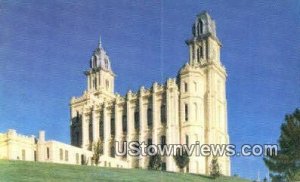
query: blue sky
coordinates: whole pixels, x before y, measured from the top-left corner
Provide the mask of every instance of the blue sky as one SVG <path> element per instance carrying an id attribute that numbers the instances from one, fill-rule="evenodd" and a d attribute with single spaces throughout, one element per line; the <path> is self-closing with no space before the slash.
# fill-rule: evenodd
<path id="1" fill-rule="evenodd" d="M 286 113 L 293 112 L 300 102 L 300 2 L 296 0 L 278 1 L 190 1 L 110 1 L 67 2 L 59 1 L 33 1 L 21 2 L 0 0 L 0 133 L 12 128 L 23 134 L 36 134 L 41 129 L 46 130 L 47 138 L 69 143 L 69 99 L 73 96 L 79 96 L 85 88 L 86 82 L 83 73 L 89 66 L 89 59 L 101 33 L 103 45 L 111 59 L 113 69 L 116 74 L 116 91 L 124 95 L 128 89 L 137 90 L 142 84 L 149 88 L 154 81 L 163 82 L 169 77 L 175 77 L 178 70 L 188 59 L 188 51 L 184 41 L 191 36 L 191 27 L 196 14 L 206 9 L 217 22 L 217 34 L 223 45 L 221 56 L 228 73 L 227 91 L 229 131 L 231 142 L 239 146 L 245 143 L 254 144 L 275 143 L 279 136 L 279 128 Z M 259 170 L 262 177 L 268 172 L 260 157 L 237 157 L 232 159 L 232 174 L 238 174 L 243 177 L 255 178 Z"/>

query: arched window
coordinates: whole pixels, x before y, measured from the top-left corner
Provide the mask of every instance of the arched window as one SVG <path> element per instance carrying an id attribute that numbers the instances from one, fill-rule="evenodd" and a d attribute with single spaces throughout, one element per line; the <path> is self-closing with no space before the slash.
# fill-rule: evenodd
<path id="1" fill-rule="evenodd" d="M 197 28 L 198 27 L 197 31 L 199 36 L 201 34 L 203 33 L 203 24 L 202 20 L 199 20 L 198 24 Z"/>
<path id="2" fill-rule="evenodd" d="M 188 104 L 185 104 L 184 110 L 185 116 L 185 121 L 188 121 Z"/>

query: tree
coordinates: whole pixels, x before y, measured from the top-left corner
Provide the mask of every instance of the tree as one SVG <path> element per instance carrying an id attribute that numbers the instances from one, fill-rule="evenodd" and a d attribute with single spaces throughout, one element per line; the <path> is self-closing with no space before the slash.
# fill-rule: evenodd
<path id="1" fill-rule="evenodd" d="M 148 168 L 154 170 L 160 170 L 162 162 L 161 157 L 159 154 L 156 154 L 151 156 L 150 155 Z"/>
<path id="2" fill-rule="evenodd" d="M 210 171 L 210 175 L 214 178 L 216 178 L 220 176 L 221 175 L 220 172 L 220 168 L 218 162 L 218 158 L 215 156 L 213 156 L 213 159 L 211 161 Z"/>
<path id="3" fill-rule="evenodd" d="M 179 148 L 176 152 L 176 156 L 175 154 L 174 159 L 175 161 L 177 166 L 179 167 L 181 173 L 182 171 L 183 173 L 183 168 L 187 166 L 189 163 L 189 158 L 188 154 L 186 150 L 183 149 L 185 148 L 181 148 L 181 151 Z"/>
<path id="4" fill-rule="evenodd" d="M 267 151 L 267 156 L 263 158 L 266 165 L 274 174 L 271 174 L 272 180 L 280 179 L 284 179 L 288 181 L 293 181 L 298 180 L 300 171 L 300 110 L 296 109 L 294 113 L 285 116 L 285 122 L 281 126 L 281 133 L 279 139 L 279 148 L 276 156 L 274 151 Z"/>
<path id="5" fill-rule="evenodd" d="M 100 156 L 103 152 L 103 142 L 99 139 L 98 141 L 93 144 L 93 159 L 96 165 L 97 167 L 99 163 Z"/>

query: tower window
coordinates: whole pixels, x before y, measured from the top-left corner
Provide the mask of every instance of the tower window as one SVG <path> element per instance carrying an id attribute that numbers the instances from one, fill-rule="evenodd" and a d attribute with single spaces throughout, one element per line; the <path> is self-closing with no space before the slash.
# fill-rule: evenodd
<path id="1" fill-rule="evenodd" d="M 166 117 L 166 108 L 165 104 L 162 104 L 161 107 L 161 121 L 162 123 L 166 123 L 167 118 Z"/>
<path id="2" fill-rule="evenodd" d="M 188 104 L 185 104 L 185 109 L 184 107 L 185 111 L 184 109 L 185 113 L 184 111 L 185 115 L 185 121 L 188 121 Z"/>
<path id="3" fill-rule="evenodd" d="M 197 50 L 197 61 L 200 62 L 200 58 L 203 58 L 203 49 L 201 45 Z"/>
<path id="4" fill-rule="evenodd" d="M 203 24 L 202 20 L 199 20 L 198 24 L 197 28 L 198 27 L 197 31 L 198 35 L 202 34 L 203 32 Z"/>
<path id="5" fill-rule="evenodd" d="M 105 68 L 108 69 L 108 60 L 106 59 L 104 59 L 105 64 Z"/>

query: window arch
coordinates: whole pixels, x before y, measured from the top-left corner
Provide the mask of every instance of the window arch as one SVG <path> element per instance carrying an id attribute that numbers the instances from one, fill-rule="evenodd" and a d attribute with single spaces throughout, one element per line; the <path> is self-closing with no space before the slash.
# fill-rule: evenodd
<path id="1" fill-rule="evenodd" d="M 199 19 L 198 24 L 197 28 L 198 27 L 197 31 L 198 35 L 202 34 L 203 32 L 203 23 L 201 19 Z"/>

